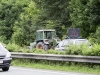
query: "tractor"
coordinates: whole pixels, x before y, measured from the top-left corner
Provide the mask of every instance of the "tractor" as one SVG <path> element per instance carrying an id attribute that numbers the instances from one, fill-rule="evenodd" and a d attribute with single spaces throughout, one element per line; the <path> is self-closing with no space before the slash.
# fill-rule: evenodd
<path id="1" fill-rule="evenodd" d="M 29 48 L 31 49 L 35 48 L 40 49 L 47 50 L 51 48 L 54 48 L 61 40 L 57 37 L 56 32 L 54 29 L 45 29 L 41 30 L 37 30 L 36 33 L 36 39 L 32 44 L 31 42 Z"/>

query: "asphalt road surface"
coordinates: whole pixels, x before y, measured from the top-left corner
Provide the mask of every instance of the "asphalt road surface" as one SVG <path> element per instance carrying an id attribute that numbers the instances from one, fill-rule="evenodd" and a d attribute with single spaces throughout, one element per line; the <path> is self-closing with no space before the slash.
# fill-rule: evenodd
<path id="1" fill-rule="evenodd" d="M 11 66 L 9 71 L 5 72 L 2 71 L 2 69 L 0 69 L 0 75 L 97 75 L 95 74 L 87 74 L 79 73 L 69 72 L 57 71 L 49 70 L 35 69 L 29 68 L 17 67 L 13 67 Z"/>

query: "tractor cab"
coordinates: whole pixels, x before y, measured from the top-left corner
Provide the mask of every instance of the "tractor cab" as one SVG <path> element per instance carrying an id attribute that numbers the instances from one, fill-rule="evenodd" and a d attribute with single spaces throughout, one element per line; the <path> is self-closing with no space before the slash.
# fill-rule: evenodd
<path id="1" fill-rule="evenodd" d="M 38 48 L 47 49 L 51 47 L 51 42 L 54 42 L 54 40 L 57 45 L 60 40 L 58 37 L 57 39 L 56 32 L 54 29 L 45 29 L 43 30 L 37 30 L 36 37 L 36 45 L 37 43 L 36 48 Z M 41 44 L 41 48 L 40 46 Z"/>
<path id="2" fill-rule="evenodd" d="M 36 37 L 37 42 L 38 40 L 42 40 L 46 39 L 55 38 L 57 37 L 56 34 L 55 30 L 51 29 L 52 30 L 48 29 L 50 30 L 37 30 Z"/>

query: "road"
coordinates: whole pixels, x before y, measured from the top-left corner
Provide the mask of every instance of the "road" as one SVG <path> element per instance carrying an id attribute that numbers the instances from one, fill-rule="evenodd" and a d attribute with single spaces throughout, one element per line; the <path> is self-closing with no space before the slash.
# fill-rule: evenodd
<path id="1" fill-rule="evenodd" d="M 15 67 L 11 66 L 9 71 L 7 72 L 3 72 L 0 68 L 0 75 L 94 75 L 92 74 L 85 74 L 81 73 L 67 72 L 59 71 L 47 70 L 37 69 L 27 68 L 19 67 Z"/>

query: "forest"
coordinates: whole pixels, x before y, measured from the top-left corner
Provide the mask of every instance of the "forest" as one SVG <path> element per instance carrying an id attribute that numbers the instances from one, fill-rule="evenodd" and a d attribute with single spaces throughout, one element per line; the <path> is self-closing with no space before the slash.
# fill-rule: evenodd
<path id="1" fill-rule="evenodd" d="M 11 43 L 15 43 L 21 46 L 28 45 L 29 43 L 34 41 L 36 36 L 35 34 L 36 30 L 41 29 L 55 29 L 57 33 L 57 35 L 60 39 L 64 39 L 68 34 L 68 28 L 80 28 L 81 32 L 81 37 L 89 39 L 92 42 L 100 44 L 100 0 L 0 0 L 0 41 L 6 43 L 6 44 Z"/>

